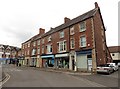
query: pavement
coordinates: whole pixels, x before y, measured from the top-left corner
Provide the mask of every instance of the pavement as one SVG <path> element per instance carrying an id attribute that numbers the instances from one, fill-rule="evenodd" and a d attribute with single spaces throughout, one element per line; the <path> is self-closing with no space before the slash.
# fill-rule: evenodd
<path id="1" fill-rule="evenodd" d="M 21 66 L 21 68 L 32 68 L 36 70 L 45 71 L 52 72 L 61 73 L 75 75 L 93 75 L 95 73 L 85 72 L 80 72 L 66 69 L 60 69 L 56 68 L 58 69 L 52 68 L 43 68 L 35 67 L 31 67 Z M 19 68 L 20 68 L 20 67 L 19 66 Z"/>

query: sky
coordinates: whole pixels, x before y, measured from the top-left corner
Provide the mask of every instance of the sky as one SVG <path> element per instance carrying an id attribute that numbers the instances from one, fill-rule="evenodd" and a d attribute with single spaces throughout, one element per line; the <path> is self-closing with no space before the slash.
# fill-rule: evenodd
<path id="1" fill-rule="evenodd" d="M 102 16 L 103 18 L 104 24 L 106 28 L 106 35 L 107 45 L 110 46 L 117 46 L 118 44 L 118 1 L 120 0 L 0 0 L 0 44 L 2 44 L 14 46 L 21 47 L 21 43 L 25 42 L 27 40 L 33 36 L 39 33 L 39 28 L 43 28 L 47 31 L 46 32 L 50 30 L 51 27 L 54 27 L 53 28 L 60 25 L 64 23 L 64 17 L 68 17 L 68 18 L 72 19 L 86 12 L 95 8 L 94 3 L 94 2 L 98 2 L 99 8 L 100 6 Z"/>

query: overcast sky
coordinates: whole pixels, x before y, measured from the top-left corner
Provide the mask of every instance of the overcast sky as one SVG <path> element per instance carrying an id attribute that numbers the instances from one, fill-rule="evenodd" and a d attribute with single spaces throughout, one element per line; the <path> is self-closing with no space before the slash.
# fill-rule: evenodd
<path id="1" fill-rule="evenodd" d="M 94 2 L 96 2 L 97 1 L 99 6 L 100 6 L 102 16 L 103 16 L 104 23 L 107 30 L 106 29 L 106 34 L 107 42 L 108 46 L 111 46 L 118 45 L 118 1 L 120 0 L 0 0 L 0 44 L 4 44 L 8 45 L 21 47 L 21 43 L 27 40 L 31 37 L 39 33 L 39 28 L 44 28 L 46 29 L 46 33 L 50 28 L 50 27 L 54 27 L 53 28 L 64 23 L 64 17 L 68 17 L 71 19 L 72 19 L 94 8 Z"/>

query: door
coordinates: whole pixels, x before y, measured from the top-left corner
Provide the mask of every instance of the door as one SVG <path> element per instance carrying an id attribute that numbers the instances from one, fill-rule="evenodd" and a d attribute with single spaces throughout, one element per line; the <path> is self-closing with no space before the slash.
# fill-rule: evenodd
<path id="1" fill-rule="evenodd" d="M 83 70 L 87 70 L 87 55 L 85 54 L 79 54 L 81 55 L 77 55 L 77 60 L 76 63 L 77 61 L 76 65 L 77 63 L 77 68 Z"/>

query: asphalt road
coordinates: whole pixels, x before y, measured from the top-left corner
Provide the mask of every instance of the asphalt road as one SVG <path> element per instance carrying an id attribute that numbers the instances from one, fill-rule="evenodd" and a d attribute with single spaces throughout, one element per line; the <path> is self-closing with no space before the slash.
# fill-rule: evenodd
<path id="1" fill-rule="evenodd" d="M 110 75 L 103 75 L 99 74 L 93 75 L 74 75 L 62 73 L 50 72 L 45 71 L 41 71 L 38 69 L 26 67 L 25 68 L 21 67 L 18 67 L 6 65 L 7 66 L 3 66 L 5 67 L 3 68 L 6 73 L 10 75 L 10 79 L 2 86 L 5 87 L 118 87 L 118 72 L 116 72 Z"/>

